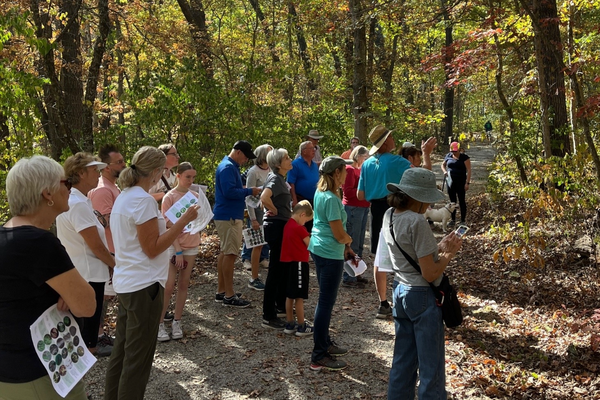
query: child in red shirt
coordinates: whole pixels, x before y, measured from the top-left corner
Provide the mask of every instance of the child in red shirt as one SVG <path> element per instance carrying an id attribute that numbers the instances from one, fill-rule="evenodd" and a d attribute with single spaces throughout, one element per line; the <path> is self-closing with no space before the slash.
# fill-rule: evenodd
<path id="1" fill-rule="evenodd" d="M 308 299 L 309 267 L 308 263 L 309 259 L 308 247 L 310 236 L 304 225 L 308 221 L 312 220 L 313 216 L 313 211 L 311 205 L 308 201 L 304 200 L 296 204 L 293 210 L 292 215 L 284 227 L 281 256 L 280 260 L 284 265 L 287 271 L 286 302 L 286 311 L 287 323 L 284 330 L 285 334 L 294 334 L 297 336 L 308 336 L 313 334 L 313 327 L 306 322 L 304 318 L 304 311 L 303 300 Z M 297 325 L 293 315 L 294 304 L 296 309 Z"/>

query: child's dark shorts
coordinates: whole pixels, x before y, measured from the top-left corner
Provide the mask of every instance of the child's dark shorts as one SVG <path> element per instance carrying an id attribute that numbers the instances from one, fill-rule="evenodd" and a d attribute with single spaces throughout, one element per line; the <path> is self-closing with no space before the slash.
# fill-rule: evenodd
<path id="1" fill-rule="evenodd" d="M 296 298 L 308 299 L 309 279 L 309 264 L 306 262 L 291 261 L 293 262 L 289 262 L 281 263 L 285 266 L 287 275 L 286 294 L 286 298 L 298 299 Z"/>

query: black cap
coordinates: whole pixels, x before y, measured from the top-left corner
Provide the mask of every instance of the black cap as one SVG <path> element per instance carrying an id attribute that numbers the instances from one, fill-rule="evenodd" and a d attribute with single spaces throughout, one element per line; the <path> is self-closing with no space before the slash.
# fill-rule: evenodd
<path id="1" fill-rule="evenodd" d="M 234 144 L 233 149 L 242 151 L 247 158 L 250 159 L 254 159 L 257 157 L 256 156 L 253 152 L 252 147 L 249 142 L 243 140 L 239 140 L 241 141 L 238 141 Z"/>

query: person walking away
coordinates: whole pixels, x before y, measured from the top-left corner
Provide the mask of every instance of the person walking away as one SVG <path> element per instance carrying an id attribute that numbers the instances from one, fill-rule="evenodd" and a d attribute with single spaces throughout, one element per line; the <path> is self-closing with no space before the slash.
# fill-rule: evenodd
<path id="1" fill-rule="evenodd" d="M 281 262 L 287 272 L 286 301 L 286 325 L 283 333 L 299 336 L 308 336 L 313 334 L 313 327 L 305 321 L 304 300 L 308 299 L 309 279 L 309 256 L 308 247 L 310 240 L 310 236 L 304 225 L 308 221 L 312 219 L 313 215 L 312 207 L 308 201 L 302 200 L 293 208 L 292 215 L 285 226 L 283 234 L 283 244 L 281 254 Z M 294 308 L 296 313 L 297 322 L 294 318 Z"/>
<path id="2" fill-rule="evenodd" d="M 461 246 L 462 240 L 453 233 L 449 234 L 438 245 L 428 223 L 422 216 L 429 205 L 445 198 L 443 193 L 437 189 L 435 173 L 422 168 L 414 168 L 405 172 L 399 183 L 390 183 L 386 186 L 390 192 L 388 199 L 391 208 L 385 213 L 382 230 L 385 243 L 389 252 L 395 276 L 399 283 L 394 290 L 394 305 L 393 314 L 395 329 L 394 351 L 392 365 L 389 376 L 388 400 L 414 400 L 417 375 L 419 379 L 418 400 L 446 399 L 445 374 L 444 324 L 442 318 L 442 309 L 437 305 L 434 293 L 429 284 L 439 285 L 444 271 Z M 420 265 L 421 273 L 418 272 L 403 254 L 402 250 Z"/>

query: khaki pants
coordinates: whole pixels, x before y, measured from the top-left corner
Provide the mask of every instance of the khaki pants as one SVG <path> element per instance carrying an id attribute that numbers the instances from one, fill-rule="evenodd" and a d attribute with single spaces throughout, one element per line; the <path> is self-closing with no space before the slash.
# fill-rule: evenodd
<path id="1" fill-rule="evenodd" d="M 158 282 L 148 287 L 136 292 L 118 295 L 119 303 L 116 338 L 106 375 L 105 400 L 116 400 L 143 399 L 146 386 L 149 378 L 156 346 L 158 330 L 163 306 L 164 289 Z"/>

